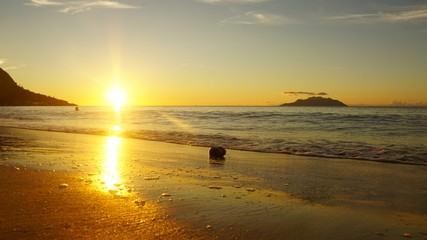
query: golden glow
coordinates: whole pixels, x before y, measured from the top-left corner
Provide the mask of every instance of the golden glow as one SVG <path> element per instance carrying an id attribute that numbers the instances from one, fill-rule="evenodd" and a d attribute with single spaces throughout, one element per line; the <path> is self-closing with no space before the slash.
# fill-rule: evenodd
<path id="1" fill-rule="evenodd" d="M 127 96 L 126 97 L 126 92 L 121 88 L 117 86 L 113 87 L 115 88 L 110 89 L 107 93 L 107 97 L 110 103 L 114 108 L 116 112 L 120 112 L 120 111 L 122 107 L 126 102 Z"/>
<path id="2" fill-rule="evenodd" d="M 122 130 L 120 126 L 119 125 L 115 125 L 110 129 L 116 132 L 120 132 Z"/>
<path id="3" fill-rule="evenodd" d="M 120 155 L 120 143 L 122 139 L 120 137 L 112 136 L 107 137 L 105 162 L 103 164 L 103 172 L 101 176 L 101 180 L 105 187 L 108 192 L 114 195 L 122 195 L 124 188 L 122 185 L 122 181 L 120 177 L 119 165 Z"/>
<path id="4" fill-rule="evenodd" d="M 180 128 L 181 129 L 188 131 L 192 131 L 192 127 L 188 124 L 181 120 L 170 115 L 165 113 L 159 112 L 160 116 L 161 115 L 172 124 Z"/>

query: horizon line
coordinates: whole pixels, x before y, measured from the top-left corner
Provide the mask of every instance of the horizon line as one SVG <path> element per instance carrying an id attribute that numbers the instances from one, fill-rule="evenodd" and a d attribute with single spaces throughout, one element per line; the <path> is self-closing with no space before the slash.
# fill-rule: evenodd
<path id="1" fill-rule="evenodd" d="M 191 105 L 132 105 L 122 106 L 122 108 L 133 107 L 337 107 L 335 106 L 290 106 L 272 105 L 200 105 L 195 104 Z M 368 105 L 359 104 L 355 105 L 347 105 L 347 107 L 385 107 L 406 108 L 427 108 L 427 105 Z M 82 107 L 110 107 L 112 106 L 106 105 L 82 105 L 76 104 L 77 106 Z"/>

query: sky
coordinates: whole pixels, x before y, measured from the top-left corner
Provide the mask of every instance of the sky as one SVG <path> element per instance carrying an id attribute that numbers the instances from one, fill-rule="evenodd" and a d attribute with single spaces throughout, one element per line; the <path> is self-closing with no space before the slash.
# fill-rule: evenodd
<path id="1" fill-rule="evenodd" d="M 7 71 L 17 83 L 28 89 L 81 105 L 106 105 L 106 92 L 117 84 L 126 91 L 128 105 L 276 105 L 312 96 L 332 97 L 350 105 L 427 105 L 427 1 L 413 0 L 156 0 L 1 0 L 0 5 L 0 67 Z"/>

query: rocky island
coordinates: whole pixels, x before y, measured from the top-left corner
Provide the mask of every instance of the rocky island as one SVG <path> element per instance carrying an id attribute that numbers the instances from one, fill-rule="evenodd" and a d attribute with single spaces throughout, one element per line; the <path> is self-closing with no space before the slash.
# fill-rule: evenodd
<path id="1" fill-rule="evenodd" d="M 62 100 L 56 98 L 33 92 L 22 87 L 17 84 L 7 72 L 0 68 L 0 106 L 76 106 L 75 104 Z"/>
<path id="2" fill-rule="evenodd" d="M 327 106 L 330 107 L 330 106 L 337 107 L 346 107 L 347 105 L 338 100 L 333 99 L 329 98 L 317 97 L 311 97 L 307 99 L 299 99 L 296 101 L 292 103 L 287 103 L 280 105 L 283 106 L 294 106 L 313 107 Z"/>

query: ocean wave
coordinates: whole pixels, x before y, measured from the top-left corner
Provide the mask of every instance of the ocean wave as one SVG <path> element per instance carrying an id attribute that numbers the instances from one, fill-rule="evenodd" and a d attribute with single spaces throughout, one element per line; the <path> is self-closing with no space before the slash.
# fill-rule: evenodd
<path id="1" fill-rule="evenodd" d="M 118 134 L 123 137 L 208 147 L 218 145 L 231 149 L 250 151 L 339 158 L 426 164 L 427 140 L 427 109 L 359 108 L 291 108 L 269 107 L 135 107 L 119 114 L 106 107 L 81 107 L 79 111 L 63 107 L 11 107 L 9 108 L 0 108 L 0 126 L 6 126 L 38 130 L 99 135 Z M 115 125 L 120 125 L 122 132 L 110 130 Z"/>
<path id="2" fill-rule="evenodd" d="M 80 134 L 99 135 L 106 136 L 113 135 L 126 138 L 130 138 L 153 141 L 158 141 L 177 144 L 206 147 L 217 146 L 222 146 L 228 149 L 257 152 L 287 154 L 312 157 L 362 160 L 377 161 L 391 163 L 401 163 L 427 165 L 427 149 L 425 145 L 421 144 L 414 146 L 392 145 L 371 145 L 361 142 L 317 140 L 302 141 L 262 138 L 246 139 L 223 134 L 195 134 L 186 132 L 172 131 L 137 130 L 123 131 L 91 129 L 75 128 L 34 127 L 24 126 L 19 128 L 31 130 L 49 131 Z"/>

